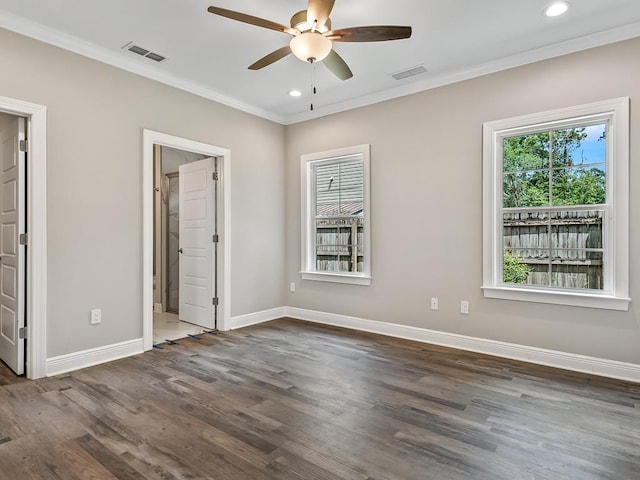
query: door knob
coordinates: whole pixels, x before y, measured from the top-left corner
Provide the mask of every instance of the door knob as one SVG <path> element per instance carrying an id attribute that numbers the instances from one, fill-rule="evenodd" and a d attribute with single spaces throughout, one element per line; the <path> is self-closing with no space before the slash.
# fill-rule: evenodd
<path id="1" fill-rule="evenodd" d="M 183 249 L 181 248 L 179 248 L 178 251 L 181 255 L 183 253 Z"/>

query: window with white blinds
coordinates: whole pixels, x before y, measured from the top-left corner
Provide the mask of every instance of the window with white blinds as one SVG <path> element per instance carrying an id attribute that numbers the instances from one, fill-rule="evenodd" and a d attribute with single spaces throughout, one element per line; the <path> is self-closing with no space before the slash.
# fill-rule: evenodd
<path id="1" fill-rule="evenodd" d="M 369 146 L 365 145 L 326 152 L 302 155 L 303 193 L 302 278 L 306 279 L 347 283 L 366 284 L 370 283 L 369 234 Z"/>

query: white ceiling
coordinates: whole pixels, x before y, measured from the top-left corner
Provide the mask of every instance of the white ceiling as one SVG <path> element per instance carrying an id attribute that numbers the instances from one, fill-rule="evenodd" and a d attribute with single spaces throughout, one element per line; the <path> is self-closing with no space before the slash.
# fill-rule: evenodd
<path id="1" fill-rule="evenodd" d="M 322 65 L 316 65 L 318 94 L 314 100 L 315 112 L 309 112 L 309 93 L 313 67 L 291 55 L 259 71 L 250 71 L 246 67 L 268 53 L 288 43 L 288 35 L 223 18 L 206 12 L 209 5 L 231 9 L 287 25 L 292 14 L 306 8 L 306 0 L 113 0 L 101 2 L 82 0 L 0 0 L 0 26 L 45 41 L 285 124 L 291 123 L 422 90 L 454 81 L 640 35 L 640 0 L 571 0 L 572 8 L 563 17 L 547 18 L 541 13 L 551 0 L 337 0 L 331 17 L 334 28 L 370 25 L 411 25 L 414 33 L 410 39 L 375 43 L 336 43 L 335 49 L 351 67 L 355 77 L 341 82 Z M 168 58 L 160 64 L 121 49 L 130 41 Z M 428 73 L 397 81 L 389 75 L 422 64 Z M 290 98 L 288 91 L 295 88 L 304 92 L 301 98 Z"/>

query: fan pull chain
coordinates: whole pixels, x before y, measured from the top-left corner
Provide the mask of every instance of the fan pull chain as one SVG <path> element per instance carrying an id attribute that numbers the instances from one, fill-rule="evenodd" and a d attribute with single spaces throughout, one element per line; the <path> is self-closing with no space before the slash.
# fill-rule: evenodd
<path id="1" fill-rule="evenodd" d="M 316 66 L 315 61 L 312 60 L 314 59 L 310 59 L 309 61 L 312 65 L 311 89 L 311 99 L 310 110 L 312 111 L 314 110 L 314 106 L 313 101 L 314 97 L 317 93 L 316 84 Z"/>

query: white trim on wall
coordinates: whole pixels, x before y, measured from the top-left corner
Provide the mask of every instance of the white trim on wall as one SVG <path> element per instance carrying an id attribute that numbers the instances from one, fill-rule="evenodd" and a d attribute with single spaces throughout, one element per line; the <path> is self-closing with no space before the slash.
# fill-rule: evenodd
<path id="1" fill-rule="evenodd" d="M 46 359 L 46 375 L 51 376 L 61 374 L 99 364 L 116 360 L 138 354 L 143 353 L 143 339 L 139 338 L 118 343 L 66 354 Z"/>
<path id="2" fill-rule="evenodd" d="M 640 21 L 624 26 L 598 32 L 573 39 L 523 52 L 510 56 L 441 74 L 431 74 L 420 80 L 400 85 L 394 88 L 373 93 L 318 108 L 287 116 L 284 125 L 291 125 L 326 116 L 367 106 L 389 100 L 491 74 L 561 56 L 635 38 L 640 34 Z"/>
<path id="3" fill-rule="evenodd" d="M 222 94 L 211 89 L 160 70 L 156 69 L 154 65 L 148 65 L 141 63 L 138 59 L 122 50 L 114 50 L 80 39 L 69 34 L 5 11 L 0 11 L 1 27 L 12 31 L 44 42 L 115 67 L 199 96 L 247 113 L 280 123 L 284 122 L 284 118 L 261 108 L 254 106 Z"/>
<path id="4" fill-rule="evenodd" d="M 430 75 L 423 80 L 401 85 L 397 87 L 329 105 L 322 108 L 291 115 L 279 115 L 229 97 L 207 88 L 146 65 L 122 52 L 105 48 L 6 11 L 2 11 L 1 27 L 28 36 L 58 47 L 194 94 L 251 114 L 285 125 L 289 125 L 377 103 L 473 78 L 572 53 L 635 38 L 640 34 L 640 22 L 605 30 L 566 41 L 516 54 L 509 57 L 491 61 L 439 75 Z"/>
<path id="5" fill-rule="evenodd" d="M 230 329 L 238 329 L 286 317 L 298 320 L 339 327 L 452 348 L 522 361 L 572 371 L 640 383 L 640 365 L 629 363 L 515 344 L 420 328 L 292 307 L 279 307 L 271 309 L 237 316 L 230 319 Z M 71 353 L 46 359 L 46 376 L 52 376 L 142 353 L 146 350 L 144 346 L 144 339 L 140 338 L 119 343 Z"/>
<path id="6" fill-rule="evenodd" d="M 629 291 L 629 96 L 488 122 L 483 125 L 483 289 L 484 297 L 491 298 L 609 309 L 627 311 L 630 302 Z M 505 138 L 560 129 L 597 124 L 607 124 L 606 181 L 607 199 L 604 204 L 590 205 L 595 210 L 600 209 L 604 215 L 604 290 L 567 288 L 509 284 L 503 281 L 503 214 L 504 210 L 502 186 L 503 172 L 503 142 Z M 534 210 L 541 208 L 552 209 L 553 205 L 542 207 L 529 207 Z M 572 209 L 569 204 L 561 208 Z"/>
<path id="7" fill-rule="evenodd" d="M 219 170 L 218 202 L 219 216 L 218 232 L 220 240 L 218 246 L 218 273 L 220 280 L 218 284 L 218 296 L 220 300 L 218 314 L 218 329 L 223 331 L 231 329 L 230 303 L 231 299 L 230 290 L 230 238 L 231 232 L 230 217 L 231 153 L 228 149 L 155 131 L 143 129 L 143 170 L 142 175 L 143 217 L 143 338 L 145 351 L 153 349 L 153 187 L 153 145 L 160 145 L 216 157 L 222 161 Z"/>
<path id="8" fill-rule="evenodd" d="M 52 376 L 116 360 L 145 352 L 143 337 L 118 343 L 66 354 L 46 359 L 46 376 Z M 237 316 L 230 319 L 230 329 L 237 329 L 285 317 L 285 306 L 268 310 Z"/>
<path id="9" fill-rule="evenodd" d="M 329 325 L 388 336 L 475 352 L 573 371 L 640 383 L 640 365 L 588 356 L 569 353 L 510 343 L 402 325 L 376 321 L 342 315 L 292 307 L 283 307 L 233 318 L 234 328 L 240 328 L 285 317 L 322 324 Z"/>
<path id="10" fill-rule="evenodd" d="M 432 344 L 507 358 L 573 371 L 636 382 L 640 382 L 640 365 L 557 351 L 522 345 L 414 327 L 370 320 L 354 317 L 290 307 L 285 307 L 287 317 L 384 335 Z"/>
<path id="11" fill-rule="evenodd" d="M 243 315 L 235 316 L 231 318 L 231 329 L 237 329 L 270 321 L 286 316 L 285 311 L 285 306 L 252 313 Z"/>
<path id="12" fill-rule="evenodd" d="M 370 144 L 363 144 L 326 151 L 311 153 L 301 155 L 301 210 L 302 214 L 301 229 L 301 280 L 307 280 L 341 283 L 367 286 L 371 284 L 371 226 L 370 189 Z M 316 228 L 316 220 L 320 218 L 316 216 L 316 192 L 317 188 L 316 169 L 320 166 L 328 166 L 337 165 L 348 162 L 356 162 L 362 160 L 363 206 L 362 210 L 363 230 L 362 235 L 364 244 L 362 253 L 363 259 L 363 268 L 361 272 L 322 271 L 317 269 Z"/>
<path id="13" fill-rule="evenodd" d="M 27 134 L 28 150 L 27 199 L 27 229 L 29 240 L 27 251 L 26 322 L 28 334 L 26 374 L 27 378 L 36 379 L 45 376 L 47 310 L 47 211 L 46 140 L 47 110 L 45 106 L 4 97 L 0 97 L 0 111 L 28 118 L 28 130 Z"/>

